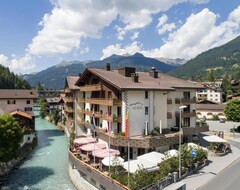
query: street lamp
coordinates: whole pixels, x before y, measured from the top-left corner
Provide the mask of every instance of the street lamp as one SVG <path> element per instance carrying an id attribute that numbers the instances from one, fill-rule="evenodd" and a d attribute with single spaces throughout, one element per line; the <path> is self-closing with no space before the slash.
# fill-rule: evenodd
<path id="1" fill-rule="evenodd" d="M 181 138 L 182 128 L 181 123 L 182 125 L 181 121 L 182 123 L 181 118 L 181 113 L 183 109 L 187 107 L 186 105 L 182 105 L 184 106 L 180 106 L 179 109 L 179 179 L 181 179 Z"/>

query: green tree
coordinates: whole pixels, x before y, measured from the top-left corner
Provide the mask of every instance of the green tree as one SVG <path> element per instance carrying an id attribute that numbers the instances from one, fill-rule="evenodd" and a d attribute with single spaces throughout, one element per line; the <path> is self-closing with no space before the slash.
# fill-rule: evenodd
<path id="1" fill-rule="evenodd" d="M 208 79 L 210 82 L 214 82 L 215 81 L 214 72 L 213 74 L 213 69 L 210 69 L 209 73 L 208 74 Z"/>
<path id="2" fill-rule="evenodd" d="M 61 119 L 60 115 L 60 111 L 59 108 L 58 108 L 54 110 L 53 115 L 53 120 L 55 125 L 57 125 L 57 124 L 60 120 Z"/>
<path id="3" fill-rule="evenodd" d="M 233 100 L 227 103 L 226 107 L 224 109 L 225 116 L 228 118 L 226 119 L 232 121 L 236 122 L 240 122 L 240 99 L 235 99 L 237 100 Z"/>
<path id="4" fill-rule="evenodd" d="M 47 102 L 43 99 L 42 99 L 38 101 L 38 105 L 40 106 L 40 113 L 39 113 L 41 118 L 45 118 L 47 115 Z"/>
<path id="5" fill-rule="evenodd" d="M 20 153 L 20 144 L 22 140 L 23 136 L 23 132 L 20 126 L 10 114 L 4 114 L 0 116 L 0 162 L 7 162 L 13 159 L 18 157 Z"/>
<path id="6" fill-rule="evenodd" d="M 74 147 L 74 143 L 75 137 L 76 136 L 74 130 L 72 129 L 70 133 L 69 142 L 69 147 L 71 151 Z"/>

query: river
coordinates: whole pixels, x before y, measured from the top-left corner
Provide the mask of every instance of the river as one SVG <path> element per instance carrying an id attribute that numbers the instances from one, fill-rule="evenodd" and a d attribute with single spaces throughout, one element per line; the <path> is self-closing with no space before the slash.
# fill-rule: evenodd
<path id="1" fill-rule="evenodd" d="M 10 177 L 3 189 L 10 190 L 68 190 L 76 190 L 70 179 L 68 175 L 67 168 L 68 161 L 67 146 L 67 137 L 62 131 L 57 129 L 54 125 L 40 118 L 36 118 L 36 127 L 38 139 L 38 144 L 30 155 L 26 159 L 22 165 L 16 170 L 13 173 Z"/>

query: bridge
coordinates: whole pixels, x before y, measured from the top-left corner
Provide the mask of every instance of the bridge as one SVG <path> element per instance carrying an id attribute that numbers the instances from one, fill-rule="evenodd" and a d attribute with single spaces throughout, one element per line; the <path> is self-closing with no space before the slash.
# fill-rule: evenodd
<path id="1" fill-rule="evenodd" d="M 55 97 L 61 95 L 59 94 L 65 92 L 62 90 L 39 90 L 37 91 L 39 98 L 50 98 Z"/>

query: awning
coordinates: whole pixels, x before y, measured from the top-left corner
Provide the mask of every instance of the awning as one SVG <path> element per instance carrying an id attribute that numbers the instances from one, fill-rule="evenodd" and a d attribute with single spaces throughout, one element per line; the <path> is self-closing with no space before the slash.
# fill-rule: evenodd
<path id="1" fill-rule="evenodd" d="M 101 161 L 103 165 L 107 166 L 111 165 L 109 166 L 114 166 L 121 165 L 124 161 L 124 159 L 118 156 L 114 156 L 110 157 L 106 157 Z"/>
<path id="2" fill-rule="evenodd" d="M 81 138 L 77 138 L 74 140 L 74 144 L 84 145 L 85 144 L 92 143 L 96 141 L 96 139 L 91 137 L 79 137 Z"/>
<path id="3" fill-rule="evenodd" d="M 213 142 L 226 143 L 227 141 L 223 139 L 218 136 L 214 135 L 209 135 L 211 136 L 205 136 L 202 138 L 209 142 Z"/>
<path id="4" fill-rule="evenodd" d="M 204 147 L 198 145 L 194 143 L 187 143 L 187 144 L 188 147 L 192 147 L 194 149 L 201 149 L 207 152 L 208 152 L 208 149 Z M 223 140 L 224 140 L 224 139 L 223 138 Z"/>
<path id="5" fill-rule="evenodd" d="M 89 152 L 95 150 L 103 149 L 107 147 L 106 146 L 105 144 L 95 143 L 88 143 L 90 144 L 82 145 L 80 148 L 81 150 Z"/>
<path id="6" fill-rule="evenodd" d="M 130 160 L 129 163 L 129 168 L 128 166 L 128 161 L 124 162 L 122 163 L 124 164 L 122 164 L 124 168 L 128 171 L 128 167 L 129 169 L 130 174 L 131 173 L 135 173 L 139 168 L 142 169 L 142 168 L 148 171 L 155 171 L 159 169 L 160 168 L 151 162 L 143 160 L 135 159 L 137 160 Z"/>
<path id="7" fill-rule="evenodd" d="M 165 155 L 166 155 L 170 157 L 174 157 L 178 156 L 178 151 L 174 149 L 172 149 L 167 151 L 166 150 Z"/>
<path id="8" fill-rule="evenodd" d="M 119 150 L 111 149 L 102 149 L 100 150 L 96 150 L 92 151 L 92 155 L 99 158 L 103 158 L 111 156 L 111 157 L 114 156 L 120 155 L 120 154 Z"/>
<path id="9" fill-rule="evenodd" d="M 161 153 L 153 151 L 154 152 L 147 153 L 143 155 L 137 157 L 138 160 L 142 160 L 150 162 L 154 164 L 155 165 L 159 164 L 158 163 L 162 162 L 165 157 L 165 155 Z"/>

